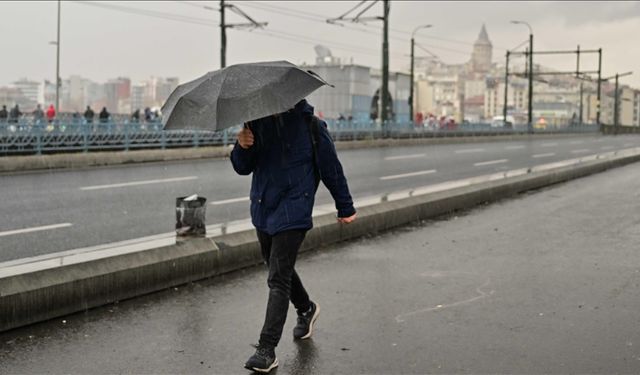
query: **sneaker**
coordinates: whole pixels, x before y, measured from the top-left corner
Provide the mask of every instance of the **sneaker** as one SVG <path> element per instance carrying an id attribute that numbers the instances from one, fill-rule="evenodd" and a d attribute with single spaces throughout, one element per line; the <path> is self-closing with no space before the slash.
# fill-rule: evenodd
<path id="1" fill-rule="evenodd" d="M 307 312 L 303 313 L 298 313 L 297 323 L 293 330 L 293 334 L 295 339 L 307 339 L 312 336 L 313 328 L 314 324 L 318 317 L 320 309 L 319 305 L 311 301 L 311 308 Z"/>
<path id="2" fill-rule="evenodd" d="M 278 359 L 277 359 L 273 348 L 270 348 L 257 346 L 255 354 L 250 357 L 245 364 L 246 369 L 262 373 L 268 373 L 272 370 L 278 366 Z"/>

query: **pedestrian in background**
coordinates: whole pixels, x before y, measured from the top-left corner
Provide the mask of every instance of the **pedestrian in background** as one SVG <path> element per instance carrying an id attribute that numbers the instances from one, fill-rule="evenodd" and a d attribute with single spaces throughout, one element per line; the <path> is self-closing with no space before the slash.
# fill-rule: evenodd
<path id="1" fill-rule="evenodd" d="M 54 104 L 51 104 L 48 109 L 46 114 L 49 123 L 52 123 L 56 116 L 56 111 L 53 105 Z"/>
<path id="2" fill-rule="evenodd" d="M 105 106 L 103 108 L 99 114 L 99 119 L 101 123 L 105 123 L 109 121 L 110 115 Z"/>
<path id="3" fill-rule="evenodd" d="M 133 112 L 132 117 L 132 122 L 138 123 L 140 119 L 140 109 L 137 109 Z"/>
<path id="4" fill-rule="evenodd" d="M 7 105 L 3 105 L 1 110 L 0 111 L 0 122 L 6 122 L 8 117 L 8 112 L 6 106 Z"/>
<path id="5" fill-rule="evenodd" d="M 23 113 L 20 111 L 19 106 L 17 103 L 11 110 L 9 114 L 9 122 L 12 123 L 17 123 L 19 119 L 22 115 Z"/>
<path id="6" fill-rule="evenodd" d="M 42 109 L 40 104 L 37 104 L 37 105 L 36 109 L 32 113 L 35 125 L 39 125 L 44 119 L 44 112 Z"/>
<path id="7" fill-rule="evenodd" d="M 310 338 L 320 310 L 319 304 L 311 300 L 294 268 L 297 255 L 308 230 L 312 228 L 312 213 L 316 191 L 320 180 L 327 187 L 335 202 L 338 222 L 349 223 L 355 220 L 356 213 L 341 164 L 338 159 L 335 147 L 324 122 L 313 115 L 313 108 L 304 99 L 289 111 L 250 122 L 238 133 L 237 141 L 231 154 L 231 160 L 234 170 L 241 175 L 252 174 L 251 197 L 251 218 L 256 230 L 263 258 L 268 267 L 268 281 L 269 292 L 266 314 L 256 351 L 245 364 L 246 369 L 267 373 L 279 365 L 274 351 L 280 340 L 291 300 L 297 311 L 297 323 L 293 331 L 294 340 Z"/>
<path id="8" fill-rule="evenodd" d="M 90 106 L 87 106 L 87 107 L 84 113 L 84 117 L 87 123 L 90 124 L 92 123 L 95 115 L 94 111 L 92 110 Z"/>
<path id="9" fill-rule="evenodd" d="M 144 110 L 144 118 L 145 122 L 150 122 L 151 120 L 151 109 L 148 107 L 147 106 Z"/>

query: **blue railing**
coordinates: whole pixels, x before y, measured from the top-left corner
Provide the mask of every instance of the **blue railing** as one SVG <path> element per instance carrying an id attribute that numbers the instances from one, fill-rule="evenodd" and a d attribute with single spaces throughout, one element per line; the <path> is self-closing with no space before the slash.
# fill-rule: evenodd
<path id="1" fill-rule="evenodd" d="M 182 147 L 191 147 L 227 145 L 234 142 L 239 126 L 216 132 L 204 131 L 163 131 L 161 122 L 96 121 L 88 122 L 82 118 L 63 121 L 34 121 L 0 122 L 0 155 L 21 155 L 63 152 L 78 152 L 145 149 L 157 148 L 162 149 Z M 452 126 L 416 126 L 408 122 L 391 122 L 383 125 L 373 122 L 329 120 L 327 124 L 332 135 L 336 140 L 348 140 L 394 138 L 424 138 L 470 136 L 485 136 L 526 133 L 526 127 L 517 126 L 512 128 L 493 127 L 489 124 L 464 124 Z M 537 133 L 598 133 L 598 126 L 591 124 L 541 129 L 533 129 Z"/>

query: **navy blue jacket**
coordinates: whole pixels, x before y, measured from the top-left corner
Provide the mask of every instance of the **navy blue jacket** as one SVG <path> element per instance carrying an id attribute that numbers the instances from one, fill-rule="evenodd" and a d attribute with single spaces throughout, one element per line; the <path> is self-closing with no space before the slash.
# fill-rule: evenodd
<path id="1" fill-rule="evenodd" d="M 231 154 L 231 160 L 234 170 L 241 175 L 253 174 L 250 194 L 252 223 L 259 230 L 272 235 L 287 230 L 312 228 L 312 211 L 317 187 L 313 163 L 313 151 L 309 118 L 313 115 L 313 107 L 303 100 L 292 109 L 283 113 L 253 121 L 248 125 L 254 136 L 254 145 L 244 150 L 237 142 Z M 323 184 L 327 187 L 335 202 L 339 217 L 348 217 L 356 213 L 341 164 L 338 159 L 334 144 L 326 128 L 326 124 L 321 120 L 317 142 L 317 163 Z"/>

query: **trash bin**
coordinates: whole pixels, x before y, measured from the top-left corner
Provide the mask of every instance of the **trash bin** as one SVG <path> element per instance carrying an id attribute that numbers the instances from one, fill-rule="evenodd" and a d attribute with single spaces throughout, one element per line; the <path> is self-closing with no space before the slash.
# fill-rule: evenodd
<path id="1" fill-rule="evenodd" d="M 205 221 L 206 207 L 206 199 L 195 194 L 190 196 L 176 198 L 176 235 L 182 237 L 189 236 L 200 237 L 204 237 L 206 233 Z"/>

